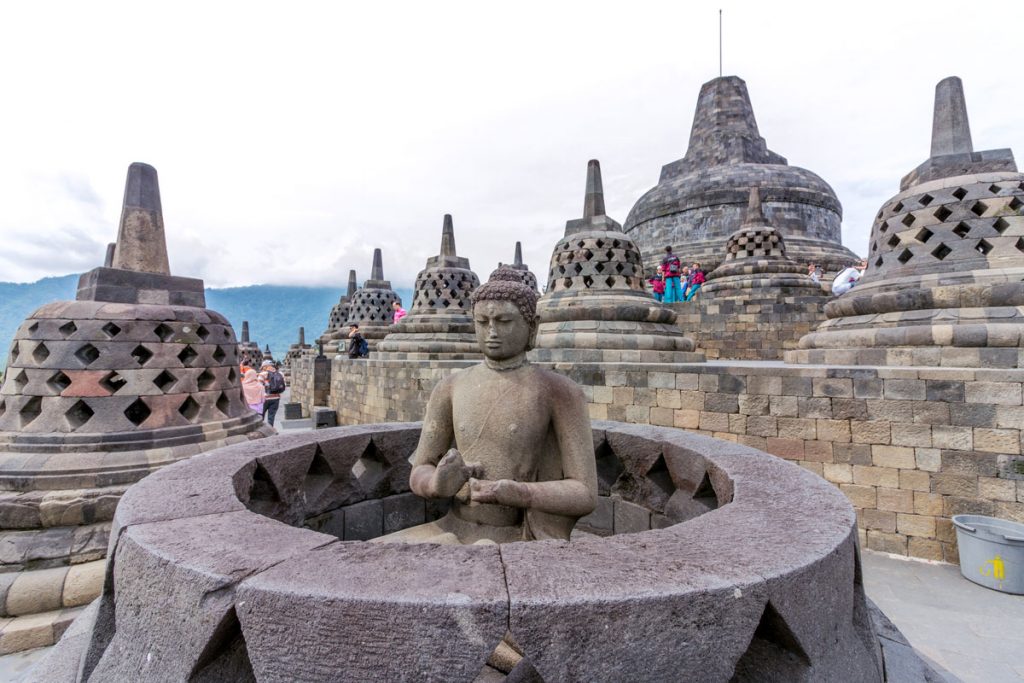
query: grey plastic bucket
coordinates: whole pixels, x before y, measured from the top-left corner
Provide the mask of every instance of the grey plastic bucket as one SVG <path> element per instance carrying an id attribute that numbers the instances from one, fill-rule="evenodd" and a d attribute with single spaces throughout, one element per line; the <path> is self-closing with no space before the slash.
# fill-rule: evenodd
<path id="1" fill-rule="evenodd" d="M 957 530 L 961 574 L 967 579 L 985 587 L 1011 594 L 1024 594 L 1024 524 L 980 515 L 956 515 L 951 519 Z"/>

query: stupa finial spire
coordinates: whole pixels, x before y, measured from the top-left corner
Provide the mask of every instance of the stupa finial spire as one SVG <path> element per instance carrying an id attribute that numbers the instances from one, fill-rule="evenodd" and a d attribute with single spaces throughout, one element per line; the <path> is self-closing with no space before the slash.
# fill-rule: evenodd
<path id="1" fill-rule="evenodd" d="M 585 195 L 583 218 L 586 219 L 606 215 L 600 166 L 600 162 L 595 159 L 588 161 Z"/>
<path id="2" fill-rule="evenodd" d="M 347 291 L 346 295 L 350 300 L 358 288 L 357 281 L 357 275 L 355 269 L 350 269 L 348 278 Z"/>
<path id="3" fill-rule="evenodd" d="M 515 252 L 513 265 L 519 267 L 523 266 L 522 248 L 520 240 L 515 243 Z"/>
<path id="4" fill-rule="evenodd" d="M 750 188 L 748 203 L 745 216 L 742 227 L 764 226 L 768 224 L 763 209 L 760 187 L 755 185 Z"/>
<path id="5" fill-rule="evenodd" d="M 973 148 L 962 81 L 959 77 L 953 76 L 944 79 L 936 85 L 931 146 L 931 157 L 953 154 L 969 154 L 973 152 Z"/>
<path id="6" fill-rule="evenodd" d="M 241 341 L 243 343 L 249 343 L 250 339 L 249 326 L 249 322 L 245 319 L 242 324 Z"/>
<path id="7" fill-rule="evenodd" d="M 443 221 L 442 236 L 440 252 L 440 256 L 457 257 L 452 216 L 445 213 Z"/>
<path id="8" fill-rule="evenodd" d="M 373 262 L 370 279 L 373 280 L 383 280 L 382 252 L 380 248 L 374 248 Z"/>
<path id="9" fill-rule="evenodd" d="M 166 275 L 170 274 L 157 173 L 154 167 L 137 161 L 129 166 L 117 241 L 112 260 L 112 268 Z"/>
<path id="10" fill-rule="evenodd" d="M 298 332 L 298 346 L 305 346 L 305 335 L 304 326 L 300 326 Z"/>

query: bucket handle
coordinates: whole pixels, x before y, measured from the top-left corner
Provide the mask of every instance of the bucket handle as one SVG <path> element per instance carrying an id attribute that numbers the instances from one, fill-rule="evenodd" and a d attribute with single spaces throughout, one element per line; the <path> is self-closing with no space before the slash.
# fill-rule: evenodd
<path id="1" fill-rule="evenodd" d="M 1007 534 L 1003 534 L 1004 539 L 1008 541 L 1024 542 L 1024 537 Z"/>
<path id="2" fill-rule="evenodd" d="M 976 533 L 976 528 L 963 523 L 959 521 L 954 518 L 952 521 L 955 526 L 965 530 L 971 533 Z"/>

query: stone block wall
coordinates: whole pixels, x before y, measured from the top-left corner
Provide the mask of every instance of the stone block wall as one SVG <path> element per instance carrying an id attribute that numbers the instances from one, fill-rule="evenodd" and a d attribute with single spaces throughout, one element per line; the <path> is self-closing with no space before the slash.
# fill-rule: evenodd
<path id="1" fill-rule="evenodd" d="M 361 359 L 352 359 L 339 355 L 332 360 L 331 389 L 327 404 L 338 412 L 338 425 L 348 425 L 398 421 L 402 422 L 422 420 L 427 400 L 436 383 L 455 370 L 473 365 L 477 361 L 380 361 Z"/>
<path id="2" fill-rule="evenodd" d="M 733 364 L 712 362 L 705 364 L 556 364 L 551 367 L 583 385 L 592 418 L 677 427 L 752 446 L 799 464 L 838 486 L 856 506 L 863 547 L 929 559 L 957 562 L 955 534 L 949 517 L 960 513 L 983 514 L 1024 522 L 1024 370 L 862 367 L 858 368 L 798 367 L 775 362 Z M 464 364 L 434 362 L 396 363 L 334 359 L 331 405 L 339 412 L 339 425 L 421 419 L 428 394 L 440 379 Z"/>
<path id="3" fill-rule="evenodd" d="M 293 362 L 292 371 L 289 383 L 291 390 L 291 401 L 301 403 L 304 415 L 312 415 L 314 406 L 328 406 L 331 383 L 331 359 L 325 356 L 317 358 L 316 351 L 303 354 Z"/>
<path id="4" fill-rule="evenodd" d="M 799 348 L 799 338 L 812 331 L 825 317 L 821 298 L 810 296 L 788 296 L 784 294 L 770 299 L 704 298 L 699 293 L 693 301 L 671 305 L 678 314 L 677 324 L 685 335 L 699 340 L 699 348 L 708 359 L 781 360 L 784 351 Z"/>
<path id="5" fill-rule="evenodd" d="M 868 548 L 934 560 L 957 561 L 954 529 L 948 518 L 961 513 L 984 514 L 1024 522 L 1024 485 L 1022 384 L 1024 371 L 886 368 L 804 368 L 765 363 L 761 366 L 710 365 L 666 372 L 652 366 L 609 369 L 582 366 L 555 368 L 572 377 L 586 378 L 592 418 L 674 426 L 749 445 L 797 463 L 838 486 L 856 506 L 862 542 Z"/>

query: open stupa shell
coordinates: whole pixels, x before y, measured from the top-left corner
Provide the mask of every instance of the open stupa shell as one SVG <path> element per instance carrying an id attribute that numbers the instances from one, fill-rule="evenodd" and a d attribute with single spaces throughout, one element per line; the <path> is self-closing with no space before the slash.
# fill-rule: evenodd
<path id="1" fill-rule="evenodd" d="M 35 672 L 51 681 L 154 680 L 234 680 L 389 681 L 410 678 L 451 681 L 504 680 L 504 675 L 485 664 L 507 631 L 526 656 L 506 680 L 677 680 L 682 671 L 699 671 L 701 681 L 760 680 L 815 681 L 883 681 L 883 656 L 863 589 L 853 508 L 839 491 L 801 468 L 745 446 L 667 428 L 600 422 L 593 424 L 600 488 L 598 510 L 581 521 L 574 539 L 485 546 L 400 545 L 364 542 L 444 514 L 443 508 L 408 492 L 409 456 L 419 437 L 419 425 L 402 423 L 335 428 L 220 450 L 162 470 L 130 490 L 116 513 L 104 595 Z"/>

